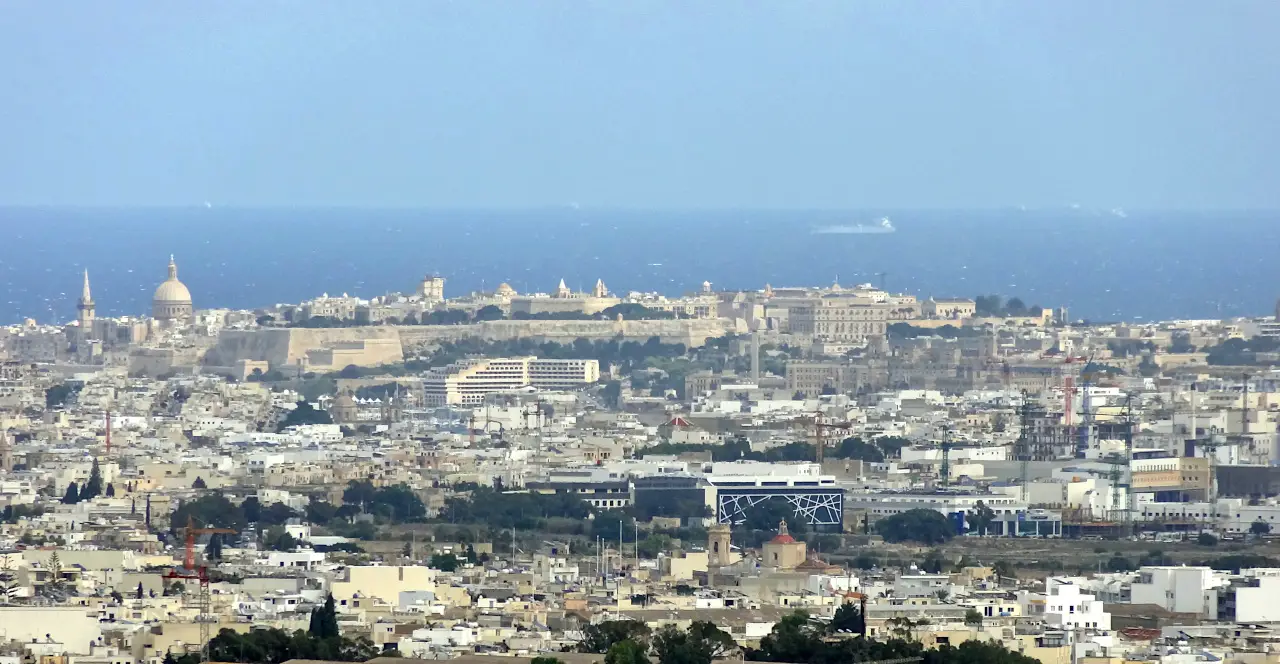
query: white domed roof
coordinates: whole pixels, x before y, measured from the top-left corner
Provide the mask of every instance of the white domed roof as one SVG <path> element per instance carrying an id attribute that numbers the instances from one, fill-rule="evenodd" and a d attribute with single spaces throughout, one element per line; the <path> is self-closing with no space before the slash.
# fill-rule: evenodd
<path id="1" fill-rule="evenodd" d="M 191 303 L 192 299 L 188 289 L 177 277 L 177 267 L 171 255 L 168 271 L 168 277 L 156 290 L 153 297 L 153 302 L 180 303 Z"/>

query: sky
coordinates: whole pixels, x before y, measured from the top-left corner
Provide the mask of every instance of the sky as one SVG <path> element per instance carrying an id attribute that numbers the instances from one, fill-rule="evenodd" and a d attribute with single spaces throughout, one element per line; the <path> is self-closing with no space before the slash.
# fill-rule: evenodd
<path id="1" fill-rule="evenodd" d="M 970 208 L 1071 205 L 1169 209 L 1280 208 L 1280 124 L 1275 121 L 1280 94 L 1280 3 L 1264 0 L 879 1 L 619 0 L 137 1 L 5 0 L 0 12 L 0 205 L 355 206 L 509 208 L 572 205 L 631 209 L 772 208 L 791 209 Z"/>

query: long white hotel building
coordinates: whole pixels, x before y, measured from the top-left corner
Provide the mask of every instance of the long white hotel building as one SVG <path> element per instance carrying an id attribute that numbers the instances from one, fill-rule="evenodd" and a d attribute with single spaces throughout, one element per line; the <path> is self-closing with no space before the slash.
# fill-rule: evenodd
<path id="1" fill-rule="evenodd" d="M 592 359 L 540 359 L 536 357 L 475 359 L 463 360 L 443 368 L 430 370 L 423 381 L 426 406 L 474 406 L 483 404 L 487 395 L 530 387 L 545 390 L 568 390 L 599 381 L 600 377 L 599 361 Z"/>

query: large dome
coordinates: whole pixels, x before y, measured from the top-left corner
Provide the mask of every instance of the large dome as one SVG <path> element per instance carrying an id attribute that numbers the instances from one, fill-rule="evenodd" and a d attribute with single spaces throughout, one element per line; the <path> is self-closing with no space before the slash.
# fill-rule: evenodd
<path id="1" fill-rule="evenodd" d="M 182 302 L 189 303 L 192 301 L 190 293 L 188 289 L 181 281 L 173 280 L 166 280 L 156 289 L 153 299 L 154 302 Z"/>
<path id="2" fill-rule="evenodd" d="M 190 292 L 186 286 L 178 279 L 176 263 L 171 255 L 168 267 L 168 277 L 156 290 L 153 297 L 153 317 L 162 320 L 166 320 L 190 316 L 192 312 L 192 300 Z"/>

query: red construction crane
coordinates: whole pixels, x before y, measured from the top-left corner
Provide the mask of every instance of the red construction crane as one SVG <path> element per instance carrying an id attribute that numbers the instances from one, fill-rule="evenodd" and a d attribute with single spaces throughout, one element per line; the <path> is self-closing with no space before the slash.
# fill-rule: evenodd
<path id="1" fill-rule="evenodd" d="M 163 576 L 168 579 L 196 580 L 199 585 L 196 597 L 198 614 L 197 621 L 200 627 L 201 659 L 207 659 L 207 651 L 210 638 L 211 625 L 216 619 L 210 611 L 209 577 L 207 567 L 203 565 L 196 567 L 194 546 L 196 534 L 236 534 L 235 530 L 223 528 L 195 528 L 191 517 L 189 515 L 187 527 L 182 528 L 185 532 L 185 546 L 183 566 L 173 568 Z"/>

